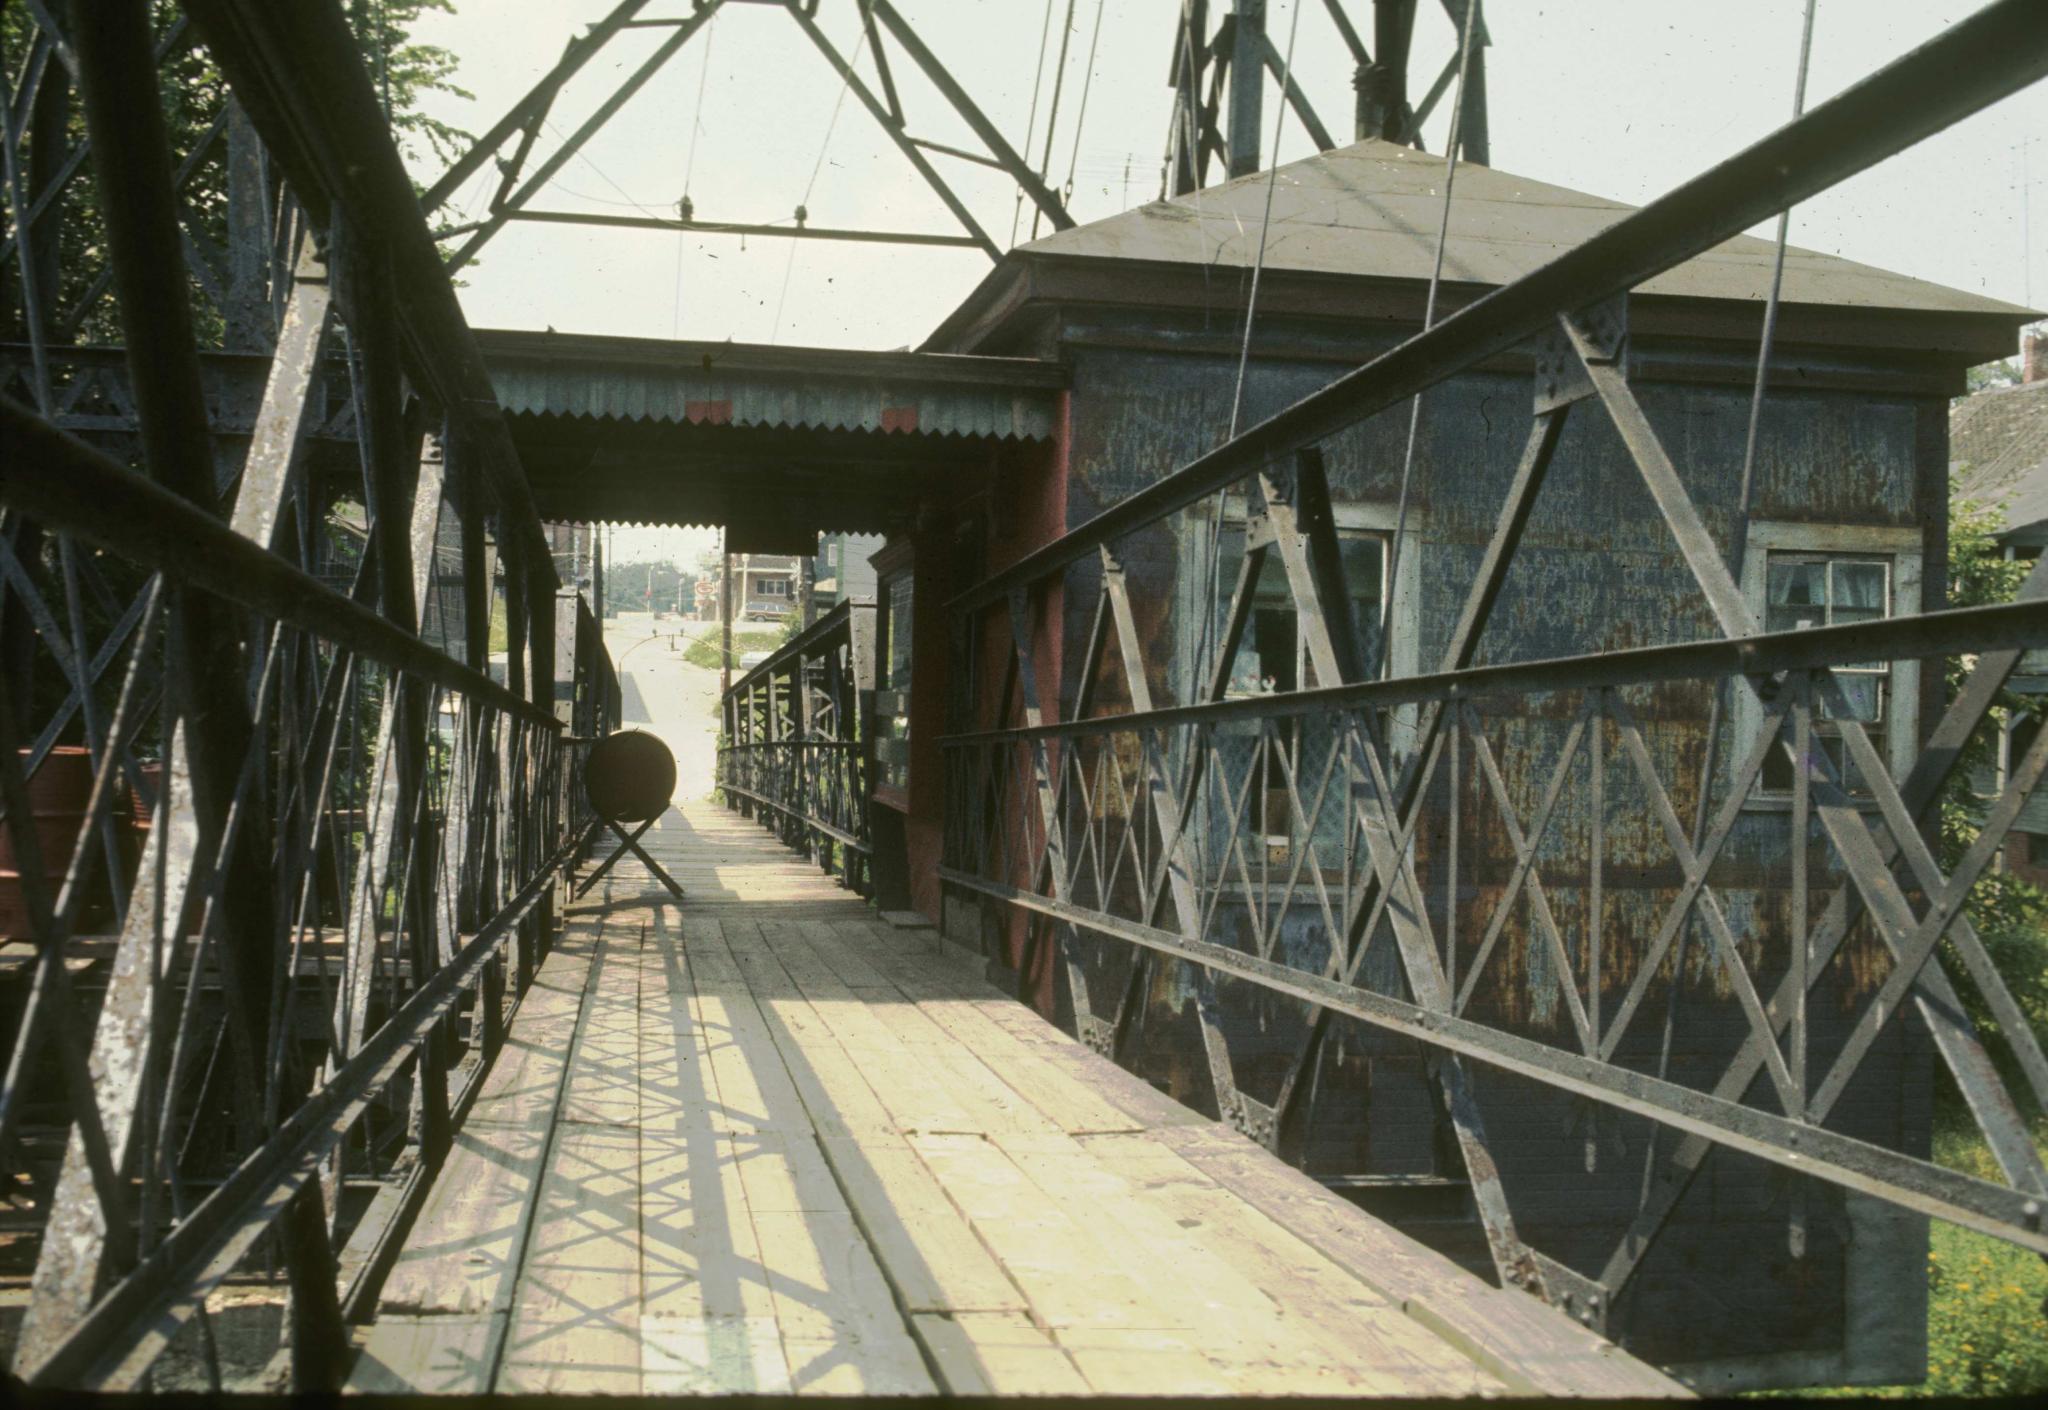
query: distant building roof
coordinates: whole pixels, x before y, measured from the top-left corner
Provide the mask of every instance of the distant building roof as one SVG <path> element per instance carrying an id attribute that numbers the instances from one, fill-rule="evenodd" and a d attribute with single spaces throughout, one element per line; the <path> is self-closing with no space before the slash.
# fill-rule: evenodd
<path id="1" fill-rule="evenodd" d="M 2006 537 L 2041 536 L 2048 530 L 2048 380 L 1980 393 L 1960 401 L 1950 413 L 1950 458 L 1961 470 L 1960 494 L 1965 498 L 2004 509 Z"/>
<path id="2" fill-rule="evenodd" d="M 1365 140 L 1281 166 L 1273 182 L 1271 219 L 1264 256 L 1267 275 L 1320 275 L 1428 282 L 1442 207 L 1443 157 L 1380 140 Z M 1499 286 L 1527 275 L 1632 212 L 1625 204 L 1470 163 L 1458 169 L 1445 244 L 1443 278 L 1452 285 Z M 1004 265 L 1085 260 L 1200 267 L 1220 274 L 1254 264 L 1267 197 L 1268 174 L 1257 173 L 1191 194 L 1154 202 L 1019 246 Z M 2017 324 L 2030 315 L 2015 305 L 1796 247 L 1788 252 L 1783 297 L 1788 305 L 1985 316 Z M 1740 235 L 1643 283 L 1636 292 L 1677 298 L 1761 302 L 1767 293 L 1774 246 L 1767 240 Z M 1001 266 L 926 346 L 972 346 L 958 336 L 972 325 L 975 305 L 992 303 L 1005 280 Z"/>

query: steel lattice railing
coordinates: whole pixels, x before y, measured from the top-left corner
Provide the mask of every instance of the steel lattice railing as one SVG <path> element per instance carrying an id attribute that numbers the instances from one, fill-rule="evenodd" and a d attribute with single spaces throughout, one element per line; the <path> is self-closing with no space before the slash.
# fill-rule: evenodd
<path id="1" fill-rule="evenodd" d="M 424 1192 L 550 938 L 577 761 L 555 710 L 558 595 L 549 551 L 475 349 L 368 84 L 336 8 L 272 9 L 201 2 L 156 35 L 145 3 L 95 6 L 92 23 L 59 32 L 40 6 L 9 66 L 8 196 L 25 357 L 11 349 L 0 427 L 0 827 L 25 919 L 9 917 L 17 1019 L 4 1035 L 0 1170 L 42 1217 L 36 1267 L 12 1368 L 32 1385 L 133 1387 L 187 1322 L 211 1346 L 204 1299 L 231 1272 L 281 1264 L 290 1282 L 295 1383 L 334 1388 L 348 1360 L 344 1318 L 374 1294 L 393 1226 Z M 189 151 L 172 151 L 155 72 L 202 38 L 232 89 Z M 58 311 L 49 279 L 81 171 L 94 174 L 105 264 L 69 311 Z M 200 342 L 270 359 L 260 407 L 247 428 L 209 424 Z M 580 731 L 601 731 L 616 714 L 616 683 L 592 624 L 567 671 Z M 226 137 L 231 257 L 221 263 L 181 183 Z M 86 138 L 53 170 L 30 150 L 68 122 L 74 78 Z M 398 1194 L 369 1219 L 341 1196 L 368 1178 Z M 125 350 L 68 347 L 79 328 L 114 322 Z M 505 623 L 505 680 L 490 678 L 493 620 Z"/>
<path id="2" fill-rule="evenodd" d="M 788 845 L 814 857 L 827 870 L 837 869 L 846 885 L 865 894 L 870 888 L 869 794 L 873 777 L 874 603 L 851 599 L 841 602 L 733 684 L 723 699 L 724 734 L 718 749 L 717 780 L 728 806 L 765 822 Z"/>
<path id="3" fill-rule="evenodd" d="M 1629 377 L 1627 292 L 1643 281 L 2048 73 L 2048 32 L 2026 4 L 1991 4 L 1925 46 L 1517 282 L 1504 286 L 996 573 L 952 603 L 977 660 L 1007 662 L 973 729 L 944 740 L 947 903 L 982 902 L 981 927 L 1021 946 L 1020 967 L 1050 962 L 1081 1037 L 1107 1054 L 1125 1054 L 1158 963 L 1179 962 L 1218 1113 L 1281 1152 L 1296 1148 L 1333 1014 L 1421 1042 L 1499 1275 L 1601 1326 L 1712 1149 L 1720 1146 L 2048 1253 L 2048 1174 L 2023 1112 L 1966 1013 L 1959 978 L 1999 1023 L 2032 1109 L 2048 1109 L 2048 1066 L 2020 1005 L 1964 910 L 2048 761 L 2038 740 L 1971 822 L 1969 840 L 1943 863 L 1934 827 L 1944 788 L 2026 650 L 2048 644 L 2048 567 L 2033 570 L 2014 605 L 1768 634 Z M 1326 441 L 1446 380 L 1510 353 L 1534 368 L 1528 432 L 1432 673 L 1391 680 L 1354 614 L 1323 457 Z M 1598 417 L 1625 453 L 1720 639 L 1516 664 L 1474 664 L 1568 418 Z M 1678 1139 L 1649 1144 L 1639 1202 L 1597 1272 L 1576 1270 L 1522 1240 L 1466 1063 L 1525 1077 L 1600 1109 L 1651 1119 Z M 1844 1095 L 1900 1012 L 1917 1014 L 2005 1178 L 1981 1180 L 1840 1130 Z M 1219 538 L 1233 522 L 1243 557 L 1215 622 L 1189 567 L 1166 601 L 1142 601 L 1120 555 Z M 1913 737 L 1873 737 L 1851 692 L 1883 673 L 1899 692 L 1957 658 L 1970 667 L 1939 719 Z M 1251 1077 L 1221 1016 L 1228 983 L 1308 1006 L 1282 1071 L 1264 1048 Z M 1231 677 L 1255 605 L 1288 619 L 1314 687 L 1268 693 Z M 1765 888 L 1783 904 L 1731 919 L 1730 838 L 1745 813 L 1780 829 Z M 1701 979 L 1735 1037 L 1702 1074 L 1670 1065 L 1671 1013 Z M 1058 717 L 1039 679 L 1078 600 L 1095 611 Z M 1721 764 L 1706 772 L 1669 723 L 1712 697 Z M 1849 1015 L 1815 1016 L 1809 999 L 1847 964 L 1867 978 Z M 1154 703 L 1173 641 L 1183 704 Z M 1791 1213 L 1792 1247 L 1804 1249 L 1804 1207 Z M 1630 910 L 1614 884 L 1625 843 Z"/>

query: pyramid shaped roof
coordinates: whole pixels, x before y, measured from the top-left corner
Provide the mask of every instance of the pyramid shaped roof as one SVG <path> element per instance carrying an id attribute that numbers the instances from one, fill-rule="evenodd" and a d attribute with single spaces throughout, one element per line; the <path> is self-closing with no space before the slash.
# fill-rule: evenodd
<path id="1" fill-rule="evenodd" d="M 1265 268 L 1428 280 L 1443 206 L 1444 157 L 1381 140 L 1365 140 L 1281 166 L 1274 181 Z M 1633 211 L 1629 205 L 1470 163 L 1459 164 L 1443 260 L 1447 281 L 1497 285 L 1525 276 Z M 1255 259 L 1269 176 L 1262 172 L 1170 200 L 1158 201 L 1021 246 L 1028 254 L 1248 265 Z M 1822 253 L 1789 249 L 1783 293 L 1786 302 L 2027 315 L 2017 306 Z M 1768 289 L 1774 244 L 1758 237 L 1737 236 L 1643 284 L 1638 292 L 1688 297 L 1763 299 Z"/>
<path id="2" fill-rule="evenodd" d="M 1273 180 L 1265 272 L 1427 282 L 1431 275 L 1442 208 L 1443 157 L 1382 140 L 1365 140 L 1280 166 Z M 1475 164 L 1459 164 L 1444 250 L 1443 279 L 1450 284 L 1497 287 L 1527 275 L 1634 211 L 1633 206 Z M 1153 202 L 1019 246 L 1006 262 L 1120 261 L 1230 269 L 1253 265 L 1268 194 L 1268 173 L 1260 172 L 1186 195 Z M 2024 320 L 2031 315 L 2016 305 L 1797 247 L 1788 250 L 1783 295 L 1785 303 Z M 1636 293 L 1690 299 L 1761 301 L 1767 296 L 1774 246 L 1769 240 L 1739 235 L 1643 283 Z"/>

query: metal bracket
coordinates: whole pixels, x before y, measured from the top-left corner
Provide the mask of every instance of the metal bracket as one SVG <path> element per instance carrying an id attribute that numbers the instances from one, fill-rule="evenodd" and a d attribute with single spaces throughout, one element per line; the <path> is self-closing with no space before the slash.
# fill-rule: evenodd
<path id="1" fill-rule="evenodd" d="M 1278 1124 L 1277 1109 L 1238 1091 L 1224 1116 L 1227 1124 L 1263 1146 L 1271 1147 Z"/>
<path id="2" fill-rule="evenodd" d="M 1534 412 L 1540 415 L 1598 395 L 1591 378 L 1561 327 L 1554 326 L 1534 341 Z M 1597 350 L 1596 362 L 1625 364 L 1628 338 L 1627 294 L 1607 298 L 1573 315 Z"/>
<path id="3" fill-rule="evenodd" d="M 1613 1297 L 1606 1285 L 1573 1269 L 1534 1249 L 1529 1249 L 1526 1254 L 1533 1262 L 1540 1279 L 1537 1290 L 1546 1301 L 1598 1334 L 1605 1335 Z"/>
<path id="4" fill-rule="evenodd" d="M 1079 1038 L 1088 1048 L 1102 1056 L 1113 1058 L 1115 1043 L 1115 1024 L 1093 1014 L 1076 1014 L 1076 1024 Z"/>

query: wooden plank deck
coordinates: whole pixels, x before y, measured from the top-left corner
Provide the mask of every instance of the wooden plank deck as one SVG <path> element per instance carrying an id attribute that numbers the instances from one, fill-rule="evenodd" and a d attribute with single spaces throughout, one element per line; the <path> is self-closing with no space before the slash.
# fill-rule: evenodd
<path id="1" fill-rule="evenodd" d="M 1035 1394 L 1683 1395 L 1681 1387 L 1523 1296 L 1493 1289 L 1087 1050 L 981 980 L 932 930 L 890 924 L 751 823 L 706 802 L 671 811 L 648 840 L 690 896 L 677 906 L 630 862 L 571 912 L 385 1285 L 350 1385 L 373 1392 Z"/>

